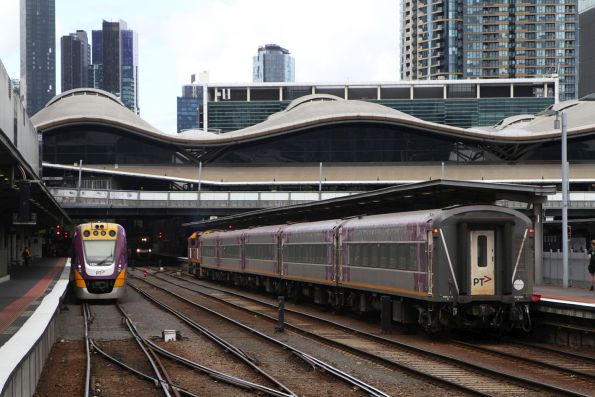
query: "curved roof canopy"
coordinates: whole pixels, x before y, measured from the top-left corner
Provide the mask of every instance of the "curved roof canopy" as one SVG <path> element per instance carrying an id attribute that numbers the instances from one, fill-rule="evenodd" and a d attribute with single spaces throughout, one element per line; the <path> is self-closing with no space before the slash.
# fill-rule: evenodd
<path id="1" fill-rule="evenodd" d="M 97 124 L 115 128 L 124 132 L 140 135 L 148 139 L 167 143 L 175 146 L 199 159 L 210 151 L 251 141 L 268 138 L 333 124 L 361 122 L 402 127 L 438 135 L 488 150 L 504 160 L 515 161 L 539 144 L 560 139 L 560 130 L 554 127 L 557 111 L 566 111 L 568 118 L 568 135 L 570 139 L 595 133 L 595 102 L 587 98 L 559 103 L 536 115 L 522 115 L 510 117 L 490 128 L 463 128 L 428 122 L 391 108 L 376 103 L 354 100 L 346 100 L 330 95 L 309 95 L 294 100 L 286 109 L 271 116 L 261 123 L 242 129 L 222 134 L 216 134 L 199 130 L 190 130 L 174 135 L 162 132 L 128 109 L 113 95 L 97 89 L 83 88 L 65 92 L 55 97 L 40 111 L 32 117 L 32 122 L 43 133 L 58 131 L 61 127 L 84 124 Z"/>

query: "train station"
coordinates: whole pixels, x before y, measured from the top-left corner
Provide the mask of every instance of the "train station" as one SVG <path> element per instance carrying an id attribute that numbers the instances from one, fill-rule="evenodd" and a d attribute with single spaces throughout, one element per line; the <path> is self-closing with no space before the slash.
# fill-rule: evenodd
<path id="1" fill-rule="evenodd" d="M 289 86 L 206 87 L 214 98 L 234 98 L 227 105 L 252 107 L 254 102 L 276 102 L 278 111 L 233 130 L 189 130 L 175 136 L 159 130 L 128 109 L 115 95 L 91 87 L 65 91 L 29 119 L 3 68 L 0 95 L 1 165 L 0 284 L 0 356 L 0 381 L 2 396 L 33 395 L 39 380 L 41 389 L 63 395 L 79 393 L 78 378 L 85 378 L 73 340 L 82 340 L 103 359 L 98 368 L 126 368 L 121 359 L 134 349 L 126 342 L 133 338 L 152 351 L 188 367 L 206 384 L 208 377 L 221 380 L 217 388 L 200 390 L 230 396 L 242 390 L 273 395 L 317 394 L 297 379 L 312 378 L 318 386 L 344 393 L 357 390 L 363 395 L 392 395 L 409 381 L 406 391 L 491 393 L 499 387 L 508 392 L 588 395 L 592 390 L 595 301 L 586 269 L 588 243 L 595 237 L 592 141 L 595 137 L 595 103 L 590 97 L 558 103 L 553 97 L 556 81 L 467 82 L 463 88 L 442 81 L 433 87 L 389 85 L 343 87 L 343 92 L 318 83 L 302 90 Z M 433 338 L 423 337 L 406 347 L 436 354 L 413 364 L 404 362 L 404 345 L 413 324 L 431 333 L 448 324 L 530 332 L 541 348 L 555 344 L 540 360 L 550 362 L 552 354 L 588 367 L 575 372 L 549 365 L 553 377 L 539 383 L 534 377 L 541 369 L 534 361 L 522 375 L 510 373 L 510 360 L 520 360 L 518 345 L 496 359 L 478 345 L 432 348 Z M 412 107 L 429 99 L 460 104 L 460 90 L 472 90 L 481 120 L 481 100 L 504 98 L 527 104 L 524 114 L 510 106 L 499 123 L 471 126 L 428 120 L 399 109 L 397 102 Z M 568 288 L 562 288 L 561 135 L 555 120 L 563 111 L 568 118 L 568 155 L 570 175 Z M 183 370 L 166 365 L 176 379 L 157 374 L 153 381 L 166 393 L 194 395 L 183 387 Z M 77 304 L 73 296 L 88 298 L 125 285 L 128 293 L 117 296 L 122 306 Z M 42 373 L 49 357 L 63 361 L 54 374 L 62 383 L 50 385 Z M 446 365 L 463 380 L 479 370 L 483 386 L 431 372 Z M 292 367 L 274 368 L 287 351 L 315 372 Z M 206 112 L 214 124 L 226 105 L 213 100 Z M 496 304 L 477 288 L 491 282 L 502 302 Z M 468 358 L 475 369 L 463 369 L 461 358 L 438 364 L 452 355 Z M 362 340 L 347 334 L 366 335 L 371 351 L 361 349 Z M 498 376 L 480 361 L 494 360 Z M 256 335 L 246 347 L 238 347 L 248 334 Z M 568 358 L 577 347 L 588 352 Z M 352 370 L 354 353 L 362 368 Z M 104 274 L 109 270 L 119 277 L 112 280 Z M 96 318 L 111 324 L 102 329 Z M 307 328 L 303 319 L 317 323 Z M 354 317 L 343 315 L 348 306 Z"/>

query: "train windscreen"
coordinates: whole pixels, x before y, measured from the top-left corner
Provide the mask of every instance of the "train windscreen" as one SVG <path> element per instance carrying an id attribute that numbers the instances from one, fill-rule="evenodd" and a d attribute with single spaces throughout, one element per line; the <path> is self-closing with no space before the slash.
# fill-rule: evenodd
<path id="1" fill-rule="evenodd" d="M 96 266 L 107 266 L 112 265 L 115 253 L 116 240 L 104 241 L 100 241 L 96 240 L 94 241 L 84 241 L 84 247 L 86 260 L 88 264 Z"/>

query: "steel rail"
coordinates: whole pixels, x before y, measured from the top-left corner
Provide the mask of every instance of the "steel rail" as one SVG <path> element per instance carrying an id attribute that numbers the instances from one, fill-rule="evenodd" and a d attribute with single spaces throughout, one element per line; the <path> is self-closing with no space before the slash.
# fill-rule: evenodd
<path id="1" fill-rule="evenodd" d="M 364 336 L 374 341 L 404 348 L 423 354 L 447 360 L 461 366 L 472 369 L 478 369 L 498 377 L 503 377 L 510 380 L 555 391 L 555 392 L 573 396 L 582 397 L 589 396 L 574 391 L 510 374 L 499 372 L 487 367 L 480 365 L 471 364 L 457 358 L 434 352 L 430 352 L 414 346 L 363 331 L 355 329 L 333 321 L 321 318 L 295 310 L 285 308 L 285 311 L 308 318 L 308 319 L 323 322 L 339 328 L 344 331 Z M 174 283 L 168 280 L 152 275 L 163 281 L 216 300 L 230 306 L 259 315 L 272 322 L 277 322 L 277 318 L 272 316 L 239 306 L 224 299 Z M 328 341 L 336 346 L 349 349 L 354 352 L 365 355 L 374 359 L 386 362 L 386 359 L 360 349 L 351 347 L 344 344 L 321 336 L 302 329 L 286 322 L 285 325 L 297 331 L 306 333 L 319 340 Z M 168 274 L 168 276 L 193 284 L 197 286 L 221 292 L 267 306 L 271 308 L 278 308 L 274 304 L 240 294 L 226 289 L 222 289 L 202 284 L 195 281 L 190 281 L 174 275 Z M 478 393 L 478 390 L 468 389 L 465 387 L 441 378 L 434 378 L 437 380 L 454 386 L 461 387 L 470 392 Z M 396 362 L 389 360 L 387 363 L 399 366 Z M 413 368 L 405 367 L 405 369 L 416 372 Z"/>
<path id="2" fill-rule="evenodd" d="M 167 373 L 161 364 L 161 363 L 154 359 L 154 356 L 150 353 L 150 349 L 147 348 L 142 337 L 135 326 L 130 320 L 124 309 L 119 305 L 116 306 L 124 316 L 125 322 L 138 345 L 144 353 L 155 373 L 162 391 L 166 397 L 171 397 L 170 390 L 171 382 Z M 174 392 L 175 397 L 179 397 L 179 393 Z"/>
<path id="3" fill-rule="evenodd" d="M 110 355 L 108 353 L 101 349 L 93 339 L 90 339 L 91 347 L 92 345 L 93 350 L 101 354 L 105 358 L 110 361 L 135 374 L 145 379 L 150 381 L 156 385 L 159 383 L 158 379 L 144 373 L 134 368 Z M 194 394 L 187 390 L 178 386 L 172 386 L 180 392 L 188 396 L 193 397 L 199 397 L 198 395 Z"/>
<path id="4" fill-rule="evenodd" d="M 84 333 L 86 356 L 85 388 L 84 397 L 89 397 L 90 386 L 91 361 L 91 357 L 89 331 L 89 322 L 91 321 L 90 314 L 90 310 L 87 303 L 84 303 L 82 307 L 83 311 L 84 325 Z"/>
<path id="5" fill-rule="evenodd" d="M 283 392 L 236 377 L 214 370 L 175 354 L 157 345 L 150 340 L 145 338 L 145 342 L 151 346 L 156 351 L 164 356 L 176 361 L 191 368 L 196 369 L 206 374 L 215 379 L 249 390 L 255 390 L 271 396 L 284 397 L 291 397 L 291 395 Z"/>
<path id="6" fill-rule="evenodd" d="M 226 351 L 230 352 L 267 379 L 280 388 L 285 391 L 288 396 L 297 397 L 297 394 L 295 393 L 282 383 L 269 374 L 259 366 L 257 360 L 248 355 L 240 349 L 200 325 L 184 314 L 161 302 L 132 284 L 128 283 L 129 286 L 134 289 L 140 294 L 157 305 L 165 309 L 183 321 L 191 327 L 204 335 L 222 347 Z"/>
<path id="7" fill-rule="evenodd" d="M 547 352 L 564 355 L 572 359 L 584 360 L 589 362 L 595 364 L 595 357 L 585 355 L 574 352 L 565 351 L 555 348 L 539 345 L 535 343 L 525 341 L 515 340 L 508 340 L 509 343 L 517 344 L 521 346 L 526 346 Z"/>
<path id="8" fill-rule="evenodd" d="M 449 342 L 480 351 L 502 356 L 502 357 L 511 358 L 517 360 L 523 361 L 552 369 L 569 373 L 570 376 L 587 378 L 595 381 L 595 371 L 593 374 L 567 367 L 533 358 L 527 356 L 521 357 L 510 352 L 500 351 L 495 348 L 492 348 L 478 344 L 463 341 L 456 339 L 448 339 Z M 563 356 L 564 352 L 558 352 L 556 354 Z M 577 359 L 571 356 L 567 356 L 575 360 Z M 526 345 L 525 347 L 534 347 Z"/>
<path id="9" fill-rule="evenodd" d="M 322 361 L 317 359 L 313 360 L 307 358 L 311 356 L 288 344 L 273 338 L 257 330 L 219 313 L 173 292 L 159 287 L 143 279 L 146 283 L 162 290 L 189 304 L 208 312 L 256 335 L 272 343 L 276 344 L 293 353 L 297 356 L 303 359 L 309 364 L 327 371 L 333 375 L 362 390 L 375 397 L 388 397 L 388 394 L 370 385 L 327 363 L 323 366 L 319 365 Z M 134 286 L 132 287 L 145 296 L 151 295 Z M 155 298 L 150 298 L 160 305 L 165 305 L 157 301 Z M 129 283 L 128 285 L 133 285 Z"/>

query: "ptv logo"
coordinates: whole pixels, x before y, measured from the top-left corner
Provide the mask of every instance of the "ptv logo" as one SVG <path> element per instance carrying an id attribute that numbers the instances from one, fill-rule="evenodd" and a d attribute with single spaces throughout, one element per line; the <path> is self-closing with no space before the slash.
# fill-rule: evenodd
<path id="1" fill-rule="evenodd" d="M 487 276 L 483 276 L 485 277 L 477 278 L 477 277 L 473 279 L 473 286 L 475 286 L 479 284 L 482 286 L 492 280 L 493 279 Z"/>

